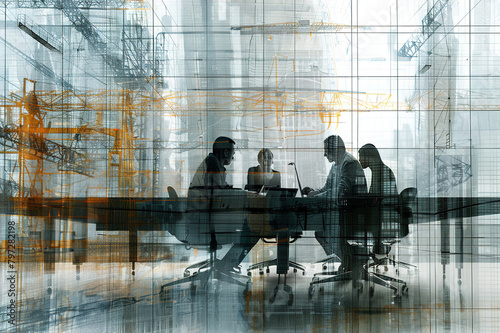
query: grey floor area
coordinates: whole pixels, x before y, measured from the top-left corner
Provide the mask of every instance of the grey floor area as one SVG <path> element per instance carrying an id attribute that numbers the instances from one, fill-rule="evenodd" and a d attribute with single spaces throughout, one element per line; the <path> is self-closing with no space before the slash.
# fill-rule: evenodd
<path id="1" fill-rule="evenodd" d="M 163 284 L 181 277 L 187 265 L 207 258 L 207 251 L 200 249 L 187 249 L 183 245 L 166 240 L 163 244 L 165 254 L 160 261 L 136 263 L 135 275 L 131 275 L 131 264 L 124 260 L 120 262 L 86 262 L 78 267 L 70 262 L 56 262 L 52 270 L 48 272 L 43 263 L 29 262 L 26 254 L 22 274 L 17 280 L 21 303 L 18 307 L 18 325 L 14 327 L 8 324 L 6 315 L 2 315 L 1 331 L 10 332 L 422 332 L 500 332 L 500 262 L 497 239 L 500 234 L 500 227 L 490 222 L 483 223 L 480 219 L 464 224 L 435 222 L 413 225 L 410 233 L 392 252 L 398 259 L 409 262 L 418 268 L 407 268 L 389 265 L 386 273 L 407 281 L 408 292 L 399 297 L 390 290 L 376 285 L 374 295 L 369 295 L 370 282 L 364 282 L 362 291 L 353 288 L 351 282 L 339 282 L 315 288 L 313 295 L 309 294 L 309 285 L 315 272 L 322 272 L 322 265 L 311 263 L 323 257 L 323 251 L 311 233 L 305 233 L 303 237 L 290 246 L 290 257 L 307 267 L 306 275 L 289 271 L 286 282 L 293 290 L 293 304 L 289 304 L 289 294 L 283 290 L 283 276 L 280 281 L 281 287 L 272 303 L 271 298 L 278 280 L 274 267 L 269 273 L 253 271 L 251 293 L 245 293 L 243 287 L 212 279 L 206 286 L 185 284 L 169 288 L 167 297 L 160 297 L 160 289 Z M 275 256 L 276 246 L 260 242 L 247 256 L 242 266 L 242 274 L 246 275 L 246 268 L 252 263 Z M 219 250 L 221 256 L 227 248 Z M 4 298 L 2 308 L 8 303 Z"/>

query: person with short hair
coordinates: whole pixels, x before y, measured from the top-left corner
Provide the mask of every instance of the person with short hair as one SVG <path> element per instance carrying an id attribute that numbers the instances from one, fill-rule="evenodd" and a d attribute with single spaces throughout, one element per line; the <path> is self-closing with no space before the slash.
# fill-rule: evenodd
<path id="1" fill-rule="evenodd" d="M 226 166 L 230 165 L 234 156 L 234 148 L 235 142 L 230 138 L 222 136 L 216 139 L 213 144 L 213 151 L 202 162 L 198 168 L 189 187 L 188 197 L 194 188 L 199 190 L 204 189 L 227 188 L 231 187 L 226 181 Z"/>

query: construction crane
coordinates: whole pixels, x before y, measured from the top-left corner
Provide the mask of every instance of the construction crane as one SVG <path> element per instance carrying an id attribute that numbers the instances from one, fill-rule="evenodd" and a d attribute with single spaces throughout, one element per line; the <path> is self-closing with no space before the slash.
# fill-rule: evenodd
<path id="1" fill-rule="evenodd" d="M 14 107 L 19 108 L 19 118 L 17 123 L 13 122 L 5 125 L 0 125 L 0 136 L 4 139 L 3 144 L 7 151 L 14 152 L 18 152 L 19 156 L 18 164 L 19 166 L 19 179 L 17 186 L 22 189 L 29 188 L 29 191 L 16 191 L 17 195 L 22 197 L 29 196 L 43 196 L 43 190 L 42 178 L 43 170 L 43 162 L 48 161 L 56 164 L 59 171 L 70 172 L 92 177 L 93 173 L 90 167 L 90 163 L 85 154 L 78 151 L 73 146 L 74 142 L 80 140 L 80 136 L 76 134 L 73 141 L 69 147 L 47 139 L 47 135 L 48 131 L 44 124 L 44 113 L 40 108 L 40 102 L 37 97 L 35 90 L 28 92 L 26 90 L 26 84 L 28 80 L 25 79 L 24 84 L 23 99 L 17 100 L 17 95 L 13 95 L 14 99 L 11 99 L 9 104 L 3 103 L 2 107 L 6 107 L 8 112 L 12 112 Z M 36 162 L 35 172 L 31 172 L 29 166 L 28 159 Z M 35 82 L 31 81 L 34 87 Z"/>
<path id="2" fill-rule="evenodd" d="M 32 67 L 38 72 L 45 76 L 49 80 L 58 85 L 63 89 L 68 89 L 73 90 L 73 85 L 55 73 L 49 68 L 45 65 L 31 57 L 0 36 L 0 41 L 1 41 L 17 54 Z"/>
<path id="3" fill-rule="evenodd" d="M 424 44 L 431 36 L 442 24 L 439 22 L 437 20 L 438 15 L 444 10 L 449 0 L 436 0 L 433 5 L 429 11 L 422 20 L 422 24 L 420 28 L 415 31 L 400 49 L 398 52 L 398 56 L 411 58 L 415 56 Z"/>
<path id="4" fill-rule="evenodd" d="M 109 93 L 103 93 L 91 92 L 87 94 L 79 94 L 72 91 L 26 91 L 26 82 L 30 81 L 25 78 L 25 90 L 20 94 L 11 93 L 11 97 L 0 102 L 0 106 L 5 108 L 10 122 L 0 125 L 0 135 L 3 139 L 4 147 L 11 152 L 19 152 L 20 156 L 19 164 L 21 172 L 25 178 L 41 182 L 41 178 L 44 173 L 43 160 L 57 164 L 58 171 L 76 173 L 87 176 L 94 176 L 90 155 L 78 148 L 85 138 L 99 134 L 113 138 L 113 147 L 108 151 L 109 162 L 108 166 L 113 175 L 118 177 L 118 187 L 120 192 L 115 195 L 130 196 L 134 190 L 133 181 L 134 172 L 133 167 L 134 128 L 135 108 L 138 114 L 142 113 L 142 106 L 146 101 L 145 97 L 136 99 L 138 105 L 133 104 L 132 91 L 116 91 Z M 55 127 L 46 119 L 48 114 L 59 114 L 63 112 L 84 112 L 93 110 L 96 117 L 94 122 L 79 127 L 71 126 Z M 107 128 L 102 125 L 104 111 L 117 113 L 119 128 Z M 69 136 L 70 145 L 64 145 L 47 138 L 54 134 Z M 27 164 L 24 160 L 36 160 L 38 165 L 34 173 L 22 166 Z M 32 184 L 26 185 L 23 177 L 18 183 L 20 187 L 36 188 Z M 12 113 L 17 107 L 19 111 L 19 117 L 17 121 L 12 120 Z M 31 196 L 42 195 L 39 191 L 32 191 Z M 116 102 L 108 103 L 108 98 Z"/>
<path id="5" fill-rule="evenodd" d="M 148 30 L 143 25 L 133 24 L 128 31 L 123 30 L 121 41 L 123 48 L 121 55 L 116 52 L 116 48 L 108 47 L 108 43 L 101 35 L 99 31 L 82 12 L 81 9 L 102 9 L 115 8 L 119 9 L 136 8 L 144 5 L 142 1 L 125 1 L 121 0 L 113 1 L 91 0 L 49 0 L 45 1 L 31 0 L 15 2 L 19 7 L 60 9 L 70 21 L 76 30 L 82 34 L 89 44 L 113 72 L 116 80 L 123 87 L 129 89 L 144 89 L 153 85 L 156 81 L 150 82 L 154 78 L 160 78 L 162 74 L 158 59 L 154 59 L 152 49 L 153 39 Z M 0 37 L 2 41 L 12 49 L 37 70 L 57 84 L 63 85 L 63 89 L 72 89 L 71 85 L 62 79 L 46 66 L 33 59 L 2 38 Z M 18 23 L 21 29 L 48 48 L 54 50 L 61 51 L 60 41 L 50 34 L 51 43 L 35 32 L 44 31 L 43 26 L 32 24 L 27 24 L 28 18 L 22 16 Z"/>
<path id="6" fill-rule="evenodd" d="M 158 72 L 154 72 L 155 66 L 151 59 L 145 56 L 145 52 L 139 47 L 132 42 L 130 38 L 123 38 L 124 46 L 124 54 L 128 60 L 125 62 L 108 47 L 106 42 L 100 35 L 98 30 L 80 10 L 76 1 L 72 0 L 54 0 L 54 7 L 61 10 L 71 22 L 76 30 L 82 34 L 87 40 L 91 46 L 103 59 L 106 64 L 115 74 L 115 78 L 124 88 L 137 89 L 144 89 L 150 82 L 151 77 L 160 76 Z M 152 44 L 152 38 L 146 35 L 134 40 L 142 42 L 143 38 L 149 38 Z M 141 34 L 145 33 L 146 29 L 139 27 Z"/>
<path id="7" fill-rule="evenodd" d="M 55 190 L 46 188 L 45 176 L 51 177 L 51 164 L 47 166 L 46 161 L 56 163 L 58 171 L 70 175 L 68 171 L 91 177 L 90 154 L 84 153 L 76 145 L 90 137 L 100 140 L 105 136 L 113 139 L 112 147 L 103 151 L 99 158 L 109 161 L 105 176 L 116 182 L 117 191 L 106 195 L 134 198 L 134 130 L 135 110 L 139 115 L 143 112 L 141 106 L 146 100 L 146 96 L 137 97 L 138 105 L 134 105 L 134 92 L 124 90 L 108 92 L 104 91 L 84 93 L 79 94 L 73 91 L 36 91 L 36 82 L 25 79 L 22 93 L 10 93 L 10 98 L 4 98 L 0 105 L 5 111 L 5 118 L 9 121 L 8 125 L 2 127 L 1 133 L 6 153 L 18 154 L 18 160 L 10 178 L 0 179 L 0 188 L 5 197 L 9 193 L 9 199 L 23 209 L 30 209 L 25 199 L 35 200 L 51 194 Z M 38 230 L 43 227 L 44 231 L 51 235 L 49 239 L 44 239 L 42 250 L 48 259 L 45 268 L 50 271 L 54 269 L 54 255 L 58 250 L 66 248 L 76 248 L 78 253 L 86 253 L 87 245 L 86 240 L 66 242 L 56 241 L 54 217 L 42 216 L 29 219 L 29 230 Z M 135 264 L 138 260 L 138 230 L 130 229 L 128 235 L 129 261 L 132 265 L 132 273 L 135 273 Z M 92 114 L 97 119 L 82 126 L 71 126 L 72 122 L 79 121 L 79 114 Z M 64 141 L 64 137 L 69 135 L 73 138 L 70 145 L 63 145 L 47 138 L 55 133 Z M 112 118 L 111 124 L 119 126 L 110 128 L 102 126 L 103 120 L 102 112 L 106 112 L 107 122 Z M 75 255 L 74 262 L 77 267 L 86 261 L 85 256 Z M 48 119 L 56 120 L 59 125 L 66 124 L 70 126 L 54 127 Z M 19 107 L 19 116 L 16 121 L 14 111 Z M 72 178 L 66 175 L 63 182 L 69 182 Z M 134 201 L 130 200 L 130 208 L 134 206 Z M 31 81 L 32 89 L 26 87 Z M 17 174 L 19 181 L 13 181 Z M 68 183 L 60 186 L 72 186 Z M 104 188 L 108 192 L 108 183 Z M 131 216 L 136 213 L 131 210 Z M 43 226 L 38 225 L 43 222 Z"/>

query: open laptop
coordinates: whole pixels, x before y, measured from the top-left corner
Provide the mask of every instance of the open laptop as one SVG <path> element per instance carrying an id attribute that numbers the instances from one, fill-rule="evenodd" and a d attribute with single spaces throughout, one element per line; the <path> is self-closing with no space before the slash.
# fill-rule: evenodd
<path id="1" fill-rule="evenodd" d="M 298 189 L 296 188 L 289 188 L 271 187 L 266 188 L 268 189 L 264 189 L 266 196 L 266 197 L 279 198 L 291 198 L 296 197 L 296 196 Z M 261 191 L 263 190 L 262 188 Z"/>

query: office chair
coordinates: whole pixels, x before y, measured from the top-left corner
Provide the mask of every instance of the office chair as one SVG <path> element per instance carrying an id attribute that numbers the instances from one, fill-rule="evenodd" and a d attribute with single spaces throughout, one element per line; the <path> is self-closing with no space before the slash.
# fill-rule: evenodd
<path id="1" fill-rule="evenodd" d="M 251 271 L 258 269 L 259 271 L 259 275 L 264 275 L 264 268 L 267 274 L 271 273 L 270 272 L 270 266 L 279 266 L 280 264 L 278 261 L 282 255 L 288 257 L 288 252 L 286 253 L 278 253 L 277 257 L 273 259 L 263 261 L 250 265 L 247 269 L 247 275 L 251 277 Z M 280 237 L 279 232 L 276 232 L 276 237 L 272 238 L 263 237 L 261 238 L 264 243 L 271 244 L 277 244 L 281 241 L 287 241 L 281 237 L 289 237 L 288 244 L 293 244 L 298 239 L 302 237 L 298 232 L 290 236 L 287 234 Z M 306 267 L 292 260 L 288 260 L 288 267 L 292 268 L 294 273 L 296 273 L 300 270 L 304 276 L 305 275 Z M 278 252 L 281 250 L 278 246 Z"/>
<path id="2" fill-rule="evenodd" d="M 366 257 L 365 261 L 360 259 L 353 260 L 352 269 L 345 271 L 334 271 L 315 273 L 309 288 L 308 294 L 311 299 L 315 291 L 315 286 L 331 282 L 346 281 L 352 280 L 352 287 L 360 292 L 363 290 L 363 284 L 359 282 L 362 280 L 367 281 L 391 289 L 396 294 L 398 294 L 398 288 L 390 283 L 389 281 L 383 279 L 376 274 L 368 271 L 365 263 L 368 259 L 368 254 L 366 251 L 366 243 L 361 241 L 353 240 L 348 240 L 347 244 L 354 249 L 354 256 L 362 257 Z M 370 296 L 373 296 L 374 292 L 374 287 L 370 285 Z M 327 278 L 320 279 L 320 276 L 324 276 L 326 275 L 333 275 Z"/>
<path id="3" fill-rule="evenodd" d="M 265 243 L 277 243 L 277 258 L 260 262 L 250 265 L 247 270 L 247 274 L 251 276 L 251 270 L 259 269 L 259 274 L 264 275 L 264 268 L 268 274 L 270 271 L 269 266 L 277 266 L 277 274 L 286 274 L 289 267 L 293 268 L 295 274 L 299 269 L 305 275 L 306 268 L 302 265 L 294 261 L 288 259 L 289 253 L 288 245 L 294 242 L 301 237 L 301 230 L 288 230 L 293 223 L 289 223 L 296 218 L 294 214 L 288 211 L 288 204 L 287 200 L 294 200 L 297 190 L 284 188 L 269 188 L 265 198 L 265 208 L 270 212 L 263 217 L 270 220 L 265 223 L 274 227 L 270 234 L 260 238 Z"/>
<path id="4" fill-rule="evenodd" d="M 362 293 L 363 285 L 359 280 L 363 280 L 391 289 L 397 296 L 401 296 L 400 291 L 404 293 L 408 290 L 406 282 L 402 280 L 370 271 L 369 268 L 375 266 L 368 264 L 369 259 L 373 260 L 374 254 L 369 250 L 370 242 L 373 238 L 370 232 L 377 228 L 381 228 L 381 225 L 372 225 L 369 214 L 374 211 L 367 209 L 361 205 L 362 209 L 358 208 L 359 212 L 355 215 L 348 215 L 356 221 L 363 221 L 358 225 L 344 220 L 340 223 L 341 229 L 347 229 L 347 226 L 358 226 L 353 230 L 347 232 L 344 230 L 344 234 L 349 238 L 346 242 L 349 248 L 343 251 L 349 250 L 350 254 L 348 257 L 351 262 L 347 271 L 327 271 L 315 274 L 310 285 L 308 294 L 310 298 L 313 296 L 316 285 L 321 285 L 326 283 L 352 280 L 352 287 Z M 408 215 L 408 209 L 402 207 L 401 203 L 408 203 L 413 190 L 404 191 L 400 197 L 405 199 L 398 204 L 399 209 Z M 335 258 L 334 254 L 325 259 L 318 261 L 324 263 Z M 402 284 L 401 290 L 391 283 L 391 282 Z M 374 287 L 372 284 L 369 291 L 372 297 L 374 293 Z M 327 278 L 320 279 L 321 276 L 331 276 Z M 383 223 L 378 219 L 374 219 L 379 223 Z M 401 218 L 399 223 L 404 224 Z M 368 218 L 364 222 L 364 216 Z M 380 263 L 384 262 L 381 258 Z M 409 229 L 402 227 L 401 229 Z M 408 205 L 403 207 L 409 207 Z M 379 208 L 375 205 L 374 207 Z"/>
<path id="5" fill-rule="evenodd" d="M 384 266 L 384 272 L 388 272 L 388 265 L 397 266 L 401 266 L 409 269 L 412 268 L 416 268 L 416 266 L 402 261 L 396 260 L 396 255 L 389 255 L 393 245 L 400 242 L 402 238 L 409 234 L 409 224 L 412 223 L 414 206 L 416 202 L 417 190 L 416 188 L 406 188 L 399 194 L 397 211 L 399 215 L 399 228 L 395 231 L 398 233 L 397 237 L 384 239 L 381 240 L 382 247 L 385 251 L 381 254 L 372 254 L 372 263 L 369 263 L 367 269 L 372 269 L 372 273 L 385 280 L 398 283 L 402 283 L 404 292 L 408 291 L 407 285 L 405 281 L 391 277 L 387 275 L 380 273 L 380 266 Z M 396 267 L 396 274 L 399 275 L 399 269 Z"/>
<path id="6" fill-rule="evenodd" d="M 192 296 L 196 294 L 197 287 L 194 283 L 199 280 L 202 286 L 206 286 L 209 280 L 214 279 L 246 287 L 242 295 L 247 296 L 251 291 L 251 280 L 247 276 L 241 275 L 234 271 L 223 271 L 217 267 L 217 263 L 222 261 L 216 258 L 216 250 L 221 247 L 214 242 L 215 236 L 212 231 L 211 237 L 211 241 L 208 245 L 210 254 L 208 259 L 191 265 L 185 268 L 183 277 L 165 284 L 161 286 L 160 295 L 160 299 L 167 300 L 169 297 L 168 292 L 173 286 L 189 282 Z M 174 223 L 189 218 L 185 208 L 181 206 L 183 203 L 179 198 L 174 188 L 169 186 L 167 189 L 169 196 L 172 200 L 169 210 L 172 212 L 170 218 L 175 226 L 183 223 Z M 167 230 L 172 233 L 176 238 L 187 246 L 192 245 L 185 239 L 186 231 L 178 227 L 175 228 L 171 227 Z M 190 224 L 187 220 L 184 225 Z M 207 223 L 211 223 L 209 218 Z"/>
<path id="7" fill-rule="evenodd" d="M 266 221 L 273 229 L 270 234 L 260 238 L 266 243 L 277 243 L 277 253 L 276 258 L 256 263 L 249 266 L 247 270 L 247 275 L 251 276 L 251 270 L 259 269 L 259 274 L 263 276 L 265 268 L 266 273 L 270 273 L 270 266 L 276 266 L 276 272 L 278 275 L 278 282 L 269 301 L 273 303 L 278 292 L 281 279 L 281 275 L 284 275 L 284 282 L 283 289 L 289 296 L 288 305 L 293 305 L 293 295 L 292 288 L 286 284 L 286 280 L 289 268 L 293 268 L 294 274 L 299 270 L 305 275 L 306 267 L 294 261 L 289 260 L 289 245 L 301 237 L 301 230 L 296 230 L 293 223 L 296 219 L 296 215 L 287 209 L 294 199 L 298 189 L 275 188 L 268 191 L 266 195 L 265 205 L 266 211 L 269 211 L 268 215 L 265 215 Z"/>

